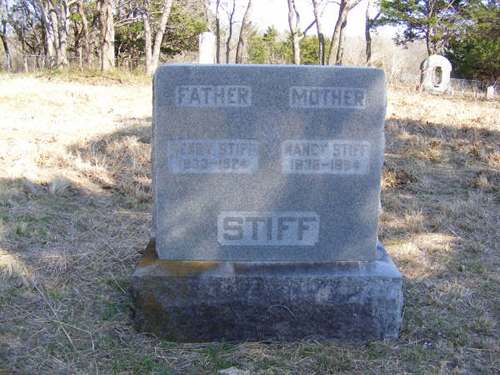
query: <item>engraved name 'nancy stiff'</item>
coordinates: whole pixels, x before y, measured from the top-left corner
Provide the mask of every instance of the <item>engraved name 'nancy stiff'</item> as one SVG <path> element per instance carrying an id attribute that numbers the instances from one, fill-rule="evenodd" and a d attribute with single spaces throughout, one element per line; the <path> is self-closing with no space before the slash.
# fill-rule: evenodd
<path id="1" fill-rule="evenodd" d="M 246 174 L 255 172 L 258 168 L 258 142 L 251 140 L 231 139 L 233 140 L 179 140 L 167 142 L 168 158 L 168 167 L 171 172 L 176 174 L 229 173 Z"/>
<path id="2" fill-rule="evenodd" d="M 293 108 L 339 108 L 364 109 L 366 105 L 366 90 L 358 88 L 332 87 L 300 87 L 290 87 L 289 92 L 289 105 Z"/>
<path id="3" fill-rule="evenodd" d="M 314 212 L 291 211 L 265 212 L 233 211 L 223 211 L 218 215 L 217 222 L 217 239 L 220 245 L 245 246 L 313 246 L 319 241 L 319 226 L 320 228 L 319 216 Z"/>
<path id="4" fill-rule="evenodd" d="M 177 107 L 247 107 L 251 106 L 252 98 L 250 86 L 234 85 L 184 85 L 175 87 L 175 102 Z"/>
<path id="5" fill-rule="evenodd" d="M 281 154 L 282 172 L 286 174 L 327 174 L 350 175 L 359 175 L 367 173 L 369 163 L 370 143 L 366 141 L 344 140 L 328 140 L 324 141 L 302 140 L 288 140 L 282 143 Z"/>

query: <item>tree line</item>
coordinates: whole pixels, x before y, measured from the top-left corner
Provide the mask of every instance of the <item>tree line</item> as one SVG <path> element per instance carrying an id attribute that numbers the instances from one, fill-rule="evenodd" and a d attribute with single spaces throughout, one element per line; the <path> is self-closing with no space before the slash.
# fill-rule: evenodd
<path id="1" fill-rule="evenodd" d="M 278 62 L 330 65 L 343 63 L 346 44 L 346 30 L 349 13 L 356 7 L 360 7 L 361 0 L 281 0 L 288 19 L 288 31 L 284 36 L 272 27 L 261 33 L 252 22 L 252 7 L 257 0 L 0 0 L 0 33 L 5 59 L 4 65 L 10 69 L 13 43 L 22 54 L 43 55 L 46 68 L 56 68 L 68 66 L 68 56 L 78 59 L 80 66 L 98 66 L 103 71 L 115 68 L 118 58 L 140 58 L 147 73 L 151 74 L 164 58 L 188 51 L 196 51 L 199 33 L 212 30 L 216 37 L 216 63 L 273 63 Z M 500 73 L 500 16 L 498 0 L 366 0 L 365 25 L 365 65 L 372 65 L 372 34 L 380 27 L 389 25 L 396 26 L 395 42 L 402 45 L 421 40 L 425 43 L 427 54 L 443 54 L 451 59 L 457 73 L 463 77 L 496 80 Z M 325 9 L 333 4 L 337 7 L 336 17 L 332 19 L 325 18 Z M 299 13 L 298 1 L 309 6 L 309 20 Z M 324 30 L 327 24 L 333 30 L 329 36 Z"/>
<path id="2" fill-rule="evenodd" d="M 78 59 L 81 66 L 97 66 L 104 71 L 112 69 L 116 66 L 116 58 L 133 58 L 140 57 L 144 62 L 146 73 L 152 73 L 156 68 L 162 55 L 174 55 L 180 51 L 195 49 L 198 35 L 207 28 L 202 2 L 193 0 L 0 0 L 0 33 L 7 70 L 11 65 L 13 44 L 25 55 L 44 56 L 44 66 L 51 68 L 61 68 L 69 65 L 69 56 Z"/>

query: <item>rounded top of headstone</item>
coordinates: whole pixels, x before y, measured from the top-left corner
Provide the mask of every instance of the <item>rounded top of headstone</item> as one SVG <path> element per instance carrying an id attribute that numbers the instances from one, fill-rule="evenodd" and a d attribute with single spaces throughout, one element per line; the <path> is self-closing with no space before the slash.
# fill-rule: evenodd
<path id="1" fill-rule="evenodd" d="M 449 60 L 445 57 L 441 55 L 436 55 L 436 54 L 430 56 L 421 63 L 422 70 L 425 70 L 430 69 L 435 67 L 439 67 L 443 70 L 451 71 L 452 70 L 452 66 Z"/>

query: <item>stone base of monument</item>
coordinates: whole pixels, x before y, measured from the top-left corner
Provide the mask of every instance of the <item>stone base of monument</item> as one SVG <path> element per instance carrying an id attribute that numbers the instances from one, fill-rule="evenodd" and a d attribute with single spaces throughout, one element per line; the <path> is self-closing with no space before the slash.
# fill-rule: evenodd
<path id="1" fill-rule="evenodd" d="M 171 261 L 157 259 L 152 240 L 132 276 L 131 289 L 134 305 L 134 322 L 138 330 L 151 333 L 169 340 L 183 342 L 267 340 L 292 340 L 304 338 L 338 338 L 352 340 L 362 340 L 396 338 L 401 327 L 403 299 L 401 274 L 380 244 L 377 249 L 378 256 L 375 262 L 338 262 L 329 264 L 243 263 L 192 261 Z"/>

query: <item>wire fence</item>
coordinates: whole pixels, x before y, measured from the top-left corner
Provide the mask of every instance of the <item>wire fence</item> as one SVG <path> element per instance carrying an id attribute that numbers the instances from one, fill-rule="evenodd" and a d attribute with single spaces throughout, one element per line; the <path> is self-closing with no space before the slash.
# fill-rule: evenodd
<path id="1" fill-rule="evenodd" d="M 468 97 L 476 99 L 483 99 L 487 98 L 488 88 L 490 88 L 490 93 L 488 96 L 489 99 L 498 99 L 500 95 L 500 86 L 496 83 L 493 85 L 489 82 L 478 80 L 472 80 L 456 78 L 451 78 L 450 81 L 449 88 L 443 95 L 463 97 Z M 410 89 L 416 89 L 420 88 L 421 80 L 421 76 L 405 72 L 399 72 L 401 73 L 392 74 L 387 77 L 387 82 L 389 86 Z"/>
<path id="2" fill-rule="evenodd" d="M 0 71 L 7 71 L 15 73 L 26 72 L 36 72 L 53 69 L 53 65 L 45 55 L 29 54 L 16 54 L 10 58 L 10 68 L 5 60 L 0 62 Z M 86 60 L 83 56 L 67 56 L 68 63 L 65 68 L 72 70 L 96 70 L 100 69 L 99 59 L 96 55 Z M 116 68 L 126 71 L 145 71 L 145 59 L 142 57 L 119 56 L 116 60 Z M 175 59 L 163 59 L 161 63 L 176 62 L 197 62 L 197 52 L 185 52 L 175 57 Z"/>
<path id="3" fill-rule="evenodd" d="M 17 54 L 11 58 L 11 63 L 9 68 L 4 60 L 0 66 L 0 71 L 8 71 L 16 73 L 21 72 L 39 72 L 51 69 L 51 65 L 44 55 L 23 54 Z M 488 87 L 492 85 L 485 81 L 451 78 L 450 83 L 450 88 L 445 95 L 466 97 L 470 97 L 476 99 L 483 99 L 487 97 L 487 93 Z M 420 84 L 420 76 L 406 72 L 393 73 L 387 75 L 387 82 L 389 86 L 411 89 L 417 89 Z M 144 58 L 126 57 L 120 57 L 116 59 L 116 67 L 121 70 L 129 72 L 139 72 L 144 71 L 145 63 Z M 68 64 L 67 68 L 71 70 L 100 70 L 99 60 L 95 57 L 87 61 L 80 56 L 72 56 L 68 58 Z M 172 62 L 197 62 L 197 53 L 193 52 L 188 52 L 179 56 L 172 60 L 161 61 L 165 63 Z M 490 88 L 489 98 L 494 98 L 498 99 L 500 96 L 500 88 L 497 83 Z"/>
<path id="4" fill-rule="evenodd" d="M 0 70 L 16 73 L 25 72 L 25 73 L 34 72 L 39 72 L 52 69 L 53 66 L 44 55 L 27 55 L 17 55 L 11 59 L 10 67 L 9 68 L 5 62 L 0 66 Z M 86 59 L 72 56 L 67 58 L 68 62 L 66 68 L 72 70 L 96 70 L 100 69 L 100 64 L 98 58 Z M 137 58 L 123 57 L 116 60 L 116 68 L 127 71 L 135 71 L 144 70 L 145 63 L 143 58 Z"/>

